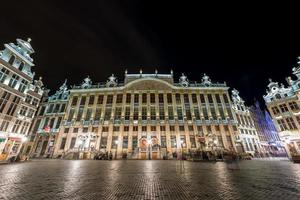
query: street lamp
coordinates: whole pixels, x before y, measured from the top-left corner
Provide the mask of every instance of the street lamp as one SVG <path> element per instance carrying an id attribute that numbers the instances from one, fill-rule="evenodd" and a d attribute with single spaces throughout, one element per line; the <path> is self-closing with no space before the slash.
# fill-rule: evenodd
<path id="1" fill-rule="evenodd" d="M 119 141 L 117 139 L 115 142 L 116 146 L 115 155 L 115 159 L 117 159 L 117 152 Z"/>

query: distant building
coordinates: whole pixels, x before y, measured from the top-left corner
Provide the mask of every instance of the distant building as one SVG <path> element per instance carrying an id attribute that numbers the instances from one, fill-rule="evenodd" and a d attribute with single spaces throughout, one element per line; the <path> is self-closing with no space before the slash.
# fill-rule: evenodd
<path id="1" fill-rule="evenodd" d="M 285 87 L 282 83 L 279 87 L 279 84 L 270 80 L 268 87 L 267 93 L 264 97 L 265 102 L 274 122 L 275 122 L 281 141 L 283 141 L 289 157 L 291 157 L 294 155 L 300 155 L 300 105 L 299 107 L 300 102 L 299 98 L 300 94 L 300 57 L 299 59 L 298 66 L 293 69 L 293 73 L 296 77 L 296 80 L 292 80 L 292 78 L 287 78 L 288 86 L 289 87 Z"/>
<path id="2" fill-rule="evenodd" d="M 39 108 L 38 113 L 35 119 L 32 127 L 30 133 L 32 140 L 36 142 L 31 144 L 32 148 L 30 153 L 31 157 L 44 157 L 48 158 L 52 157 L 56 140 L 65 115 L 65 111 L 68 103 L 69 90 L 68 89 L 65 81 L 61 87 L 51 96 L 45 95 L 44 96 Z"/>
<path id="3" fill-rule="evenodd" d="M 30 56 L 34 51 L 30 43 L 30 38 L 26 41 L 17 38 L 17 44 L 11 43 L 5 45 L 5 49 L 0 52 L 0 160 L 6 160 L 17 156 L 27 138 L 28 131 L 33 119 L 43 93 L 43 84 L 41 80 L 34 80 L 34 74 L 31 69 L 34 65 L 33 60 Z"/>
<path id="4" fill-rule="evenodd" d="M 261 109 L 258 101 L 256 101 L 254 106 L 251 107 L 251 114 L 254 121 L 255 126 L 263 149 L 263 153 L 266 155 L 273 156 L 286 156 L 286 153 L 283 144 L 280 140 L 278 132 L 269 113 L 265 110 L 264 111 Z"/>
<path id="5" fill-rule="evenodd" d="M 205 74 L 200 82 L 190 82 L 185 75 L 180 76 L 179 82 L 174 82 L 173 73 L 167 74 L 158 74 L 156 70 L 155 74 L 143 74 L 141 70 L 139 74 L 125 74 L 124 83 L 120 83 L 113 74 L 105 83 L 93 84 L 89 78 L 84 79 L 83 83 L 70 89 L 69 101 L 63 123 L 56 138 L 53 157 L 76 158 L 92 158 L 97 153 L 111 152 L 117 158 L 125 157 L 139 159 L 161 159 L 165 157 L 171 158 L 181 154 L 198 150 L 209 151 L 222 151 L 227 150 L 236 151 L 237 122 L 232 110 L 232 104 L 229 97 L 228 88 L 225 83 L 213 83 Z"/>
<path id="6" fill-rule="evenodd" d="M 257 131 L 252 118 L 249 107 L 246 106 L 244 100 L 239 96 L 239 92 L 235 89 L 233 89 L 232 92 L 233 109 L 236 115 L 236 116 L 238 123 L 238 132 L 237 139 L 238 143 L 237 144 L 238 150 L 241 154 L 243 152 L 252 154 L 254 156 L 259 156 L 262 152 L 261 146 Z"/>

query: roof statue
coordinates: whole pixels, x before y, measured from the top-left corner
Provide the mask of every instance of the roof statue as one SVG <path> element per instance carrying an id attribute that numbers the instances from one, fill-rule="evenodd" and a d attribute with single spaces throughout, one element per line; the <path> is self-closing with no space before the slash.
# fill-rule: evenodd
<path id="1" fill-rule="evenodd" d="M 90 79 L 88 75 L 84 80 L 82 84 L 81 83 L 81 88 L 82 88 L 86 89 L 91 87 L 92 83 L 91 79 Z"/>
<path id="2" fill-rule="evenodd" d="M 208 77 L 210 76 L 208 76 L 204 73 L 203 77 L 202 78 L 202 83 L 206 86 L 210 86 L 211 84 L 211 79 Z"/>
<path id="3" fill-rule="evenodd" d="M 179 79 L 179 84 L 184 87 L 188 87 L 189 84 L 189 80 L 188 82 L 187 76 L 183 75 L 185 74 L 183 72 Z"/>
<path id="4" fill-rule="evenodd" d="M 67 79 L 65 79 L 64 83 L 60 86 L 59 90 L 57 90 L 55 94 L 49 97 L 49 100 L 66 100 L 68 98 L 69 92 L 67 86 Z"/>
<path id="5" fill-rule="evenodd" d="M 106 85 L 108 87 L 113 87 L 117 86 L 117 79 L 114 75 L 113 73 L 108 79 Z"/>

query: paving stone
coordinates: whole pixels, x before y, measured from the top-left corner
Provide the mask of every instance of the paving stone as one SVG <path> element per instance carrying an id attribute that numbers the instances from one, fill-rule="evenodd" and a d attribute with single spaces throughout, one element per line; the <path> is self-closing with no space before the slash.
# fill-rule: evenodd
<path id="1" fill-rule="evenodd" d="M 173 199 L 248 199 L 300 199 L 300 165 L 285 161 L 242 161 L 236 164 L 229 164 L 220 162 L 216 163 L 201 163 L 181 161 L 156 161 L 152 160 L 138 161 L 131 160 L 103 161 L 81 160 L 37 160 L 29 162 L 17 164 L 0 165 L 0 199 L 28 199 L 32 200 L 37 199 L 71 199 L 78 200 L 85 199 L 89 200 L 96 199 L 106 199 L 110 200 L 121 199 Z"/>

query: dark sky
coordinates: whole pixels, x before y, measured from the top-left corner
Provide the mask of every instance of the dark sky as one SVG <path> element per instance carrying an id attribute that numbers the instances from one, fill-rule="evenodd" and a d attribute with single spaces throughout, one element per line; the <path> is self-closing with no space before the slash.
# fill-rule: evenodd
<path id="1" fill-rule="evenodd" d="M 292 67 L 296 66 L 297 58 L 300 53 L 299 14 L 296 6 L 287 7 L 281 5 L 235 5 L 208 5 L 192 3 L 169 1 L 85 1 L 51 1 L 9 1 L 10 3 L 1 2 L 0 23 L 0 44 L 14 42 L 16 38 L 32 38 L 32 45 L 36 52 L 33 56 L 36 65 L 33 70 L 42 77 L 46 86 L 52 90 L 56 90 L 66 77 L 69 84 L 80 84 L 83 78 L 89 75 L 94 82 L 104 82 L 113 72 L 122 81 L 125 68 L 130 73 L 137 73 L 141 66 L 144 72 L 153 73 L 156 68 L 162 73 L 166 73 L 173 69 L 177 80 L 180 73 L 184 72 L 190 80 L 200 80 L 203 73 L 207 73 L 213 80 L 221 82 L 226 81 L 229 86 L 239 90 L 242 97 L 250 104 L 255 97 L 261 100 L 265 92 L 269 77 L 277 81 L 283 82 L 286 76 L 290 76 Z"/>

